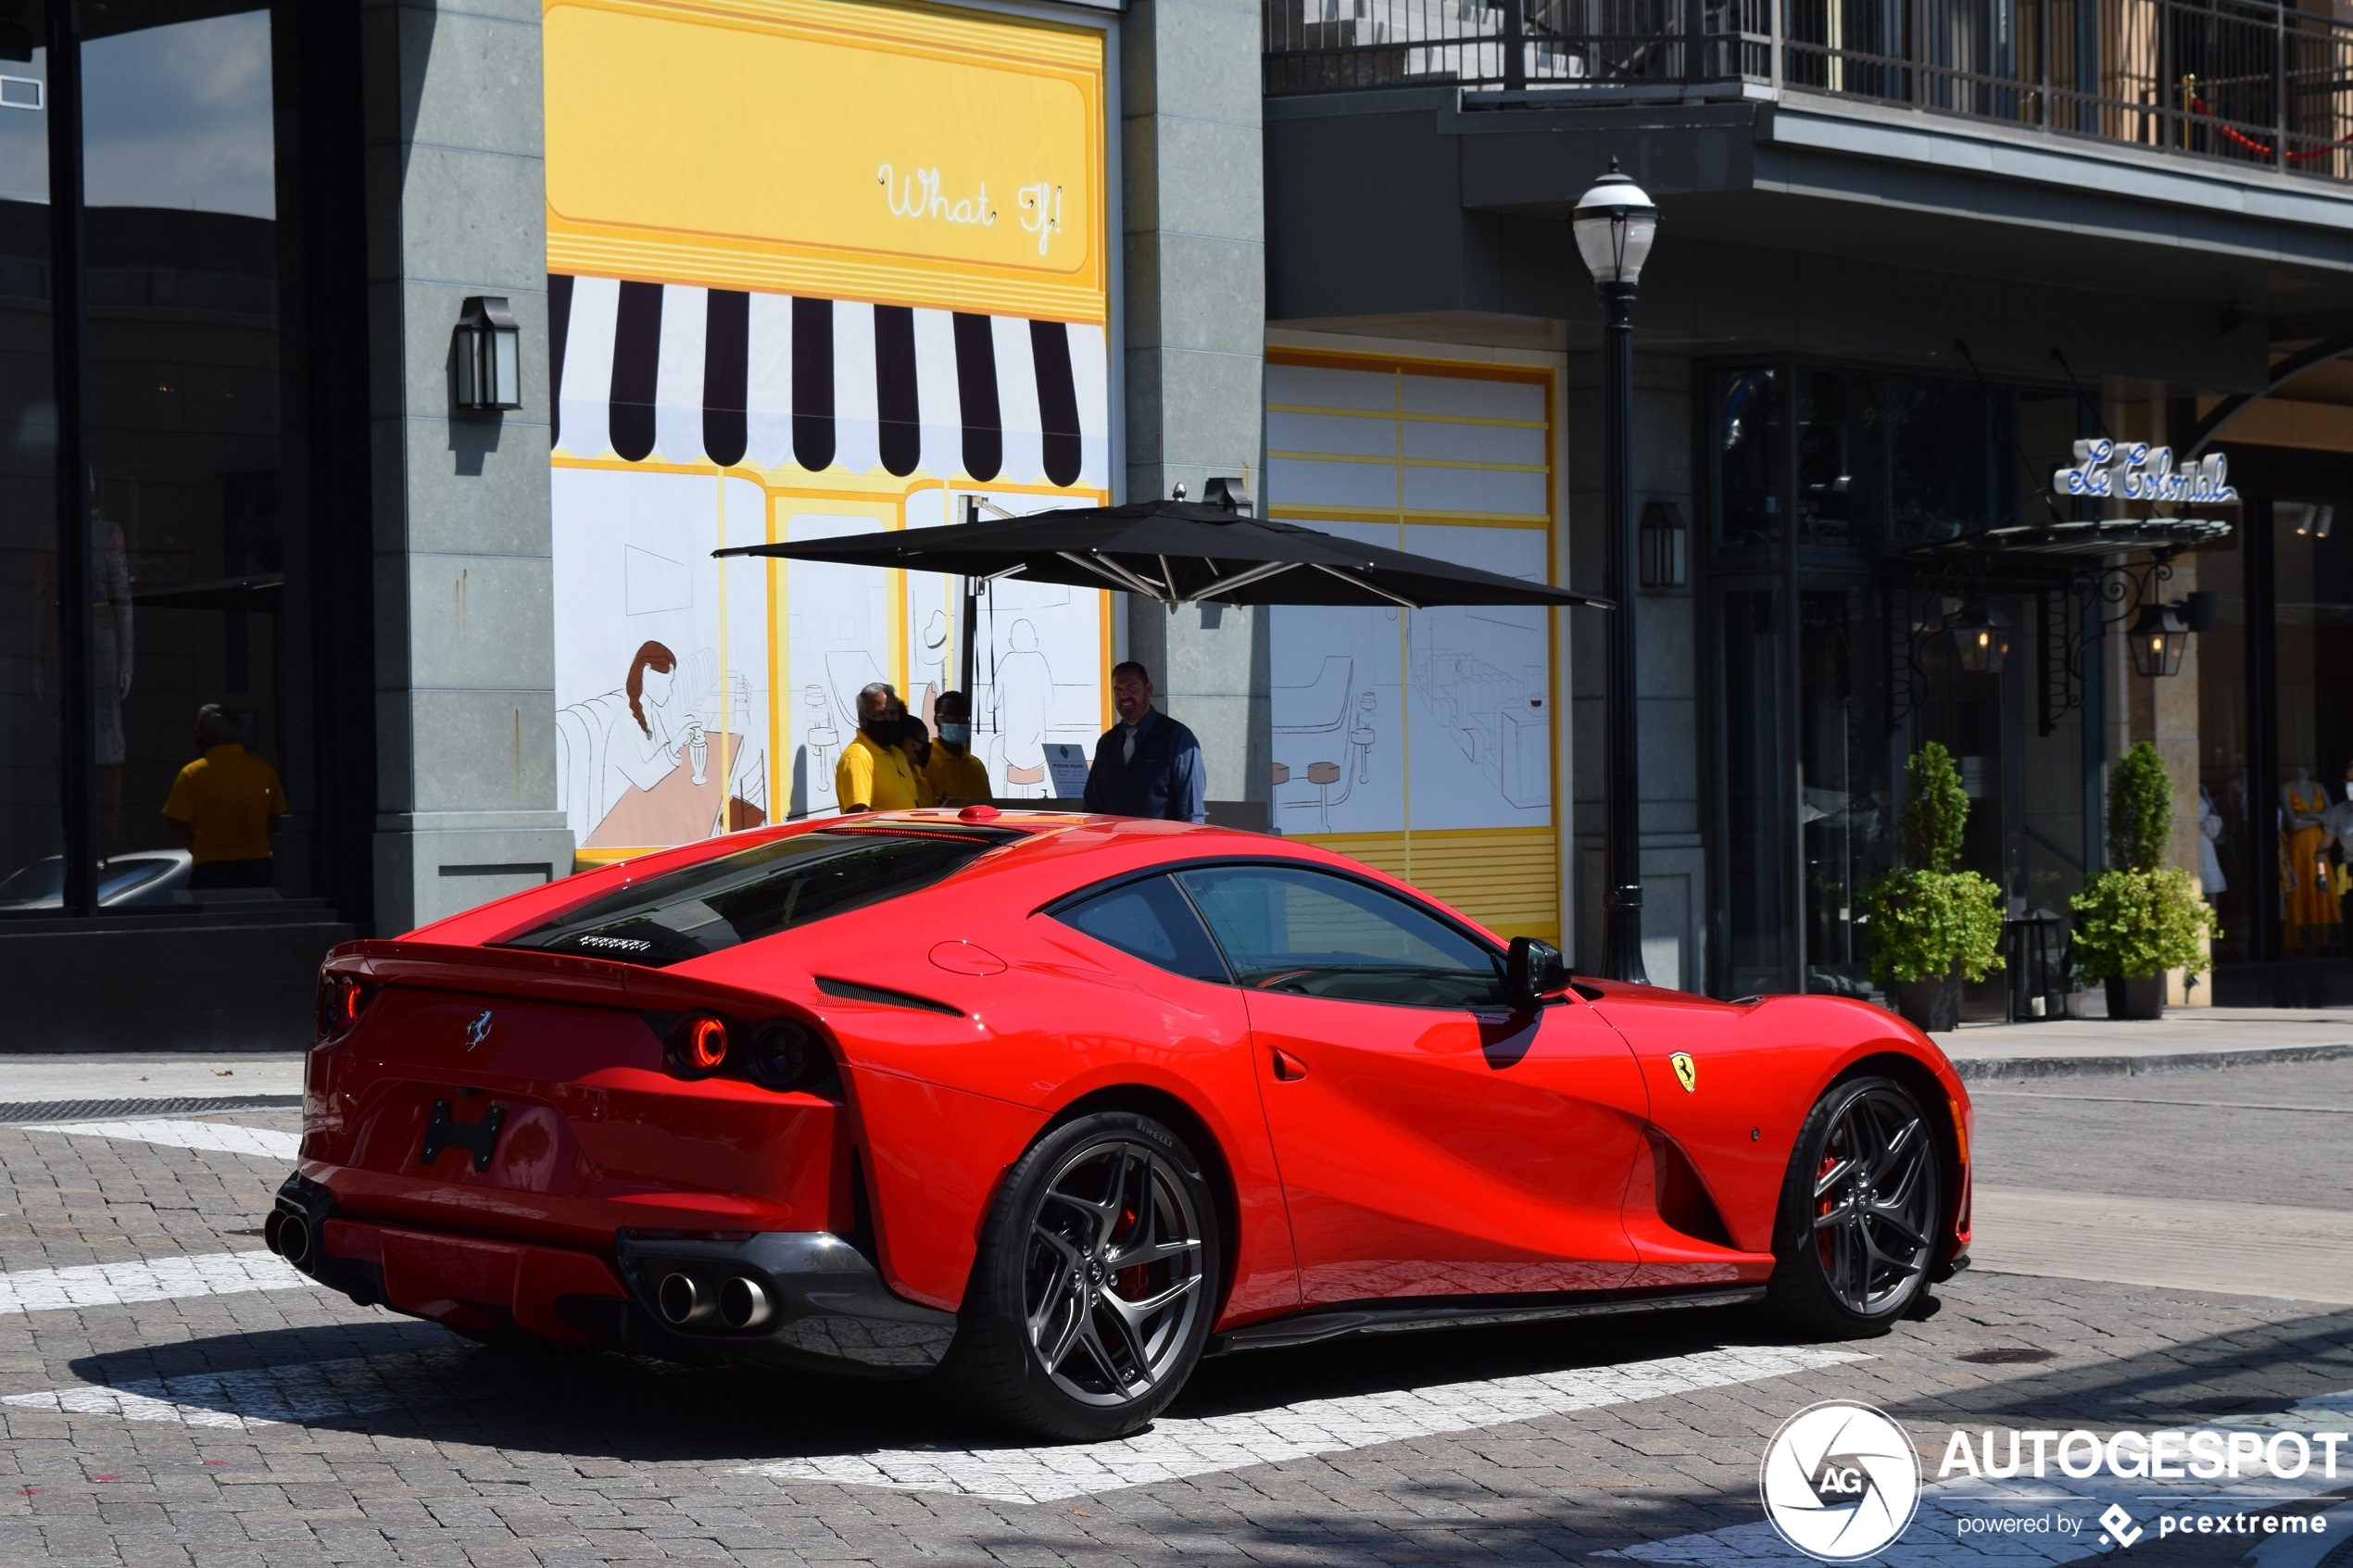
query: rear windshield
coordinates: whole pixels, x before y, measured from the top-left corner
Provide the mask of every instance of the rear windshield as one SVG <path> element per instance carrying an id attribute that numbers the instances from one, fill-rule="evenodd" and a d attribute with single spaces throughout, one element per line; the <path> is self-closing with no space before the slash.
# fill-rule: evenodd
<path id="1" fill-rule="evenodd" d="M 497 945 L 614 960 L 651 967 L 667 966 L 883 901 L 938 882 L 993 847 L 995 836 L 855 831 L 823 831 L 785 838 L 653 876 Z"/>

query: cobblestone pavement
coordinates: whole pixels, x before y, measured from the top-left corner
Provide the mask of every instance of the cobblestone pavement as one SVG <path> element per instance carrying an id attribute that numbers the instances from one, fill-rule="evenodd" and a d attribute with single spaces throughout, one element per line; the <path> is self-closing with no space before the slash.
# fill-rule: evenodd
<path id="1" fill-rule="evenodd" d="M 1796 1410 L 1820 1399 L 1860 1399 L 1888 1411 L 1915 1436 L 1931 1482 L 1951 1429 L 2353 1425 L 2353 1314 L 2255 1297 L 2016 1275 L 1964 1274 L 1939 1291 L 1943 1311 L 1879 1340 L 1834 1347 L 1793 1344 L 1757 1316 L 1715 1312 L 1326 1344 L 1210 1361 L 1152 1434 L 1097 1449 L 1013 1449 L 941 1407 L 925 1389 L 489 1349 L 318 1290 L 259 1252 L 258 1221 L 287 1164 L 258 1134 L 291 1134 L 296 1113 L 267 1110 L 59 1130 L 0 1126 L 0 1562 L 184 1564 L 997 1563 L 1551 1563 L 1606 1553 L 1662 1563 L 1798 1562 L 1761 1525 L 1755 1482 L 1765 1441 Z M 2093 1515 L 2112 1499 L 2148 1516 L 2133 1484 L 2060 1482 L 1939 1486 L 1889 1562 L 2063 1562 L 2101 1552 Z M 2075 1163 L 2090 1139 L 2129 1152 L 2139 1106 L 1986 1101 L 1981 1148 L 2029 1165 L 2034 1185 L 2082 1175 L 2028 1157 L 2039 1117 L 2064 1116 Z M 2255 1547 L 2254 1568 L 2312 1568 L 2353 1534 L 2353 1510 L 2330 1537 L 2145 1537 L 2133 1562 L 2235 1564 Z M 1955 1521 L 2004 1512 L 2072 1517 L 2080 1535 L 1970 1539 Z M 2352 1452 L 2342 1483 L 2313 1475 L 2237 1506 L 2312 1512 L 2353 1490 Z M 2168 1130 L 2184 1197 L 2196 1184 L 2185 1140 L 2232 1144 L 2228 1124 Z M 2253 1071 L 2213 1077 L 2232 1099 L 2294 1104 L 2295 1080 L 2261 1088 Z M 2341 1118 L 2307 1117 L 2282 1160 L 2344 1134 Z"/>

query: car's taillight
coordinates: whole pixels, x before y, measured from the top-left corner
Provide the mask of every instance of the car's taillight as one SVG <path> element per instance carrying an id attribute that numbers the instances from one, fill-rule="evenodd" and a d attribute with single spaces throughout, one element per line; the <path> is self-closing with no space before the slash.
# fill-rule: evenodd
<path id="1" fill-rule="evenodd" d="M 790 1020 L 779 1020 L 763 1026 L 751 1041 L 746 1064 L 749 1077 L 762 1086 L 778 1091 L 792 1091 L 808 1087 L 824 1075 L 831 1064 L 829 1056 L 810 1029 Z"/>
<path id="2" fill-rule="evenodd" d="M 316 1003 L 318 1042 L 324 1045 L 341 1037 L 356 1024 L 369 998 L 369 988 L 359 976 L 340 972 L 323 972 L 319 980 Z"/>
<path id="3" fill-rule="evenodd" d="M 672 1032 L 670 1054 L 673 1069 L 687 1078 L 698 1078 L 716 1073 L 726 1064 L 730 1038 L 725 1022 L 711 1014 L 695 1014 L 681 1020 Z"/>

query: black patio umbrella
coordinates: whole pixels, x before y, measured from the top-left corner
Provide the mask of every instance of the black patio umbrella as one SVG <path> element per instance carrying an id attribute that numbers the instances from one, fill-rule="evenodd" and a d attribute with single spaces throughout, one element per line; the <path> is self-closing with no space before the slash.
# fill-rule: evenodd
<path id="1" fill-rule="evenodd" d="M 1174 609 L 1189 603 L 1427 608 L 1441 606 L 1609 606 L 1609 601 L 1434 558 L 1364 544 L 1288 522 L 1258 519 L 1219 505 L 1158 499 L 1109 508 L 1058 510 L 987 521 L 728 548 L 713 554 L 856 564 L 960 575 L 982 583 L 1003 578 L 1139 593 Z"/>

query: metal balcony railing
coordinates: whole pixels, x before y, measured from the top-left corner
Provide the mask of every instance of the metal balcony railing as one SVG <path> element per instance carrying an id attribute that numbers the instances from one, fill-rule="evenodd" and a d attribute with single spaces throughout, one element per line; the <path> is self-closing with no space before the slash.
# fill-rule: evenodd
<path id="1" fill-rule="evenodd" d="M 1264 0 L 1264 90 L 1270 94 L 1438 83 L 1561 94 L 1607 87 L 1751 83 L 1900 105 L 2028 128 L 2208 157 L 2322 179 L 2353 182 L 2353 0 L 2324 0 L 2312 10 L 2259 0 Z"/>

